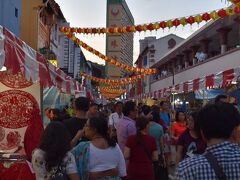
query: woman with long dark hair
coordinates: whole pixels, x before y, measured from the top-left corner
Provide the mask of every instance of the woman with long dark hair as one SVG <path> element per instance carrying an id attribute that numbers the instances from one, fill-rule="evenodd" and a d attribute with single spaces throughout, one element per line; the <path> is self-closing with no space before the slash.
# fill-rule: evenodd
<path id="1" fill-rule="evenodd" d="M 188 129 L 182 134 L 180 136 L 177 143 L 177 147 L 176 164 L 177 164 L 185 158 L 187 157 L 191 157 L 194 154 L 201 154 L 205 151 L 206 145 L 206 144 L 201 137 L 199 127 L 197 121 L 197 112 L 194 112 L 190 114 L 188 121 Z"/>
<path id="2" fill-rule="evenodd" d="M 153 162 L 156 162 L 158 159 L 158 154 L 156 145 L 155 140 L 154 138 L 148 135 L 148 128 L 149 122 L 147 118 L 143 117 L 139 117 L 136 122 L 137 134 L 129 137 L 125 147 L 124 154 L 126 160 L 129 160 L 127 178 L 129 180 L 154 180 L 154 175 Z"/>
<path id="3" fill-rule="evenodd" d="M 106 117 L 100 115 L 95 117 L 90 118 L 86 123 L 84 129 L 84 134 L 90 141 L 86 142 L 82 142 L 77 145 L 72 151 L 74 155 L 77 162 L 77 166 L 79 174 L 80 174 L 81 180 L 96 179 L 104 179 L 113 180 L 111 179 L 117 180 L 121 177 L 126 177 L 126 170 L 124 158 L 122 153 L 119 147 L 113 139 L 111 139 L 108 133 L 108 122 Z"/>
<path id="4" fill-rule="evenodd" d="M 33 167 L 35 171 L 36 177 L 37 180 L 47 180 L 62 179 L 64 180 L 68 178 L 72 180 L 79 180 L 79 175 L 78 177 L 76 163 L 74 157 L 70 151 L 70 136 L 67 130 L 64 125 L 60 122 L 55 121 L 48 124 L 41 138 L 41 142 L 38 148 L 33 151 L 32 160 Z"/>

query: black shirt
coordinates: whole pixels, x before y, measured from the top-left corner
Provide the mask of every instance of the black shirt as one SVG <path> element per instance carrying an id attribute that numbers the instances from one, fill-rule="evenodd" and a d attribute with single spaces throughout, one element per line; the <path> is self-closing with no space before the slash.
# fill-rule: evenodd
<path id="1" fill-rule="evenodd" d="M 84 126 L 87 121 L 87 119 L 81 119 L 76 117 L 72 117 L 72 118 L 65 120 L 64 119 L 64 124 L 65 124 L 70 134 L 71 139 L 73 139 L 79 130 L 83 129 Z"/>

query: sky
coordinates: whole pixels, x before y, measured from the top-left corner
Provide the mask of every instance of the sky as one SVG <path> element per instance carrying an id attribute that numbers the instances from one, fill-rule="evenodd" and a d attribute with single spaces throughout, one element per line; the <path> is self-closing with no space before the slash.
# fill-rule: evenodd
<path id="1" fill-rule="evenodd" d="M 230 5 L 226 0 L 126 0 L 130 10 L 135 20 L 135 24 L 141 24 L 166 20 L 193 15 L 219 9 L 226 7 Z M 71 27 L 106 27 L 106 4 L 107 0 L 54 0 L 59 4 L 62 11 L 66 19 L 70 24 Z M 155 36 L 158 38 L 165 36 L 171 33 L 175 34 L 181 37 L 186 38 L 194 32 L 203 25 L 206 23 L 202 23 L 198 25 L 187 25 L 184 27 L 180 26 L 176 28 L 174 27 L 170 29 L 160 30 L 152 32 L 140 32 L 135 33 L 134 38 L 134 55 L 133 60 L 136 61 L 139 54 L 139 40 L 145 37 L 150 36 Z M 105 54 L 105 43 L 106 39 L 105 35 L 80 35 L 79 38 L 83 41 L 104 54 Z M 104 64 L 104 60 L 101 59 L 83 49 L 83 52 L 87 59 L 100 64 Z"/>

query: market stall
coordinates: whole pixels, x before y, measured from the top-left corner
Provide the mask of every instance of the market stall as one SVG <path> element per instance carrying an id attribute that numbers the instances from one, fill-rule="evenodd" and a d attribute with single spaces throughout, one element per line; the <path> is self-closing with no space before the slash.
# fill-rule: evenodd
<path id="1" fill-rule="evenodd" d="M 79 83 L 68 76 L 61 70 L 48 63 L 42 55 L 35 51 L 5 28 L 0 26 L 0 107 L 0 177 L 10 176 L 6 179 L 18 179 L 21 175 L 21 179 L 30 179 L 35 178 L 27 160 L 31 159 L 32 150 L 37 147 L 43 130 L 43 124 L 41 112 L 43 105 L 43 99 L 42 92 L 43 88 L 50 88 L 54 86 L 61 92 L 69 94 L 73 94 L 81 92 L 84 89 Z M 14 176 L 10 177 L 11 172 Z"/>

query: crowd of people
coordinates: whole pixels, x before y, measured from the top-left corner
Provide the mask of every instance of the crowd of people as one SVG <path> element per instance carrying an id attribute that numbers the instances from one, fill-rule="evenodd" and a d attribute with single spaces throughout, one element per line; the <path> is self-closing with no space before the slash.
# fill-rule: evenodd
<path id="1" fill-rule="evenodd" d="M 173 115 L 169 110 L 169 103 L 163 100 L 159 105 L 148 106 L 141 103 L 137 105 L 134 101 L 116 102 L 113 107 L 114 112 L 110 113 L 110 111 L 84 97 L 77 98 L 73 103 L 74 112 L 72 116 L 65 111 L 61 112 L 55 109 L 46 109 L 45 114 L 49 117 L 50 122 L 45 129 L 39 147 L 33 151 L 32 158 L 33 169 L 35 170 L 37 180 L 45 179 L 98 180 L 163 180 L 171 178 L 181 180 L 190 180 L 197 179 L 202 180 L 223 179 L 236 180 L 240 179 L 240 116 L 239 112 L 233 105 L 226 102 L 226 96 L 219 96 L 214 103 L 205 106 L 197 112 L 186 113 L 182 111 L 178 111 Z M 176 167 L 172 173 L 172 167 Z"/>

